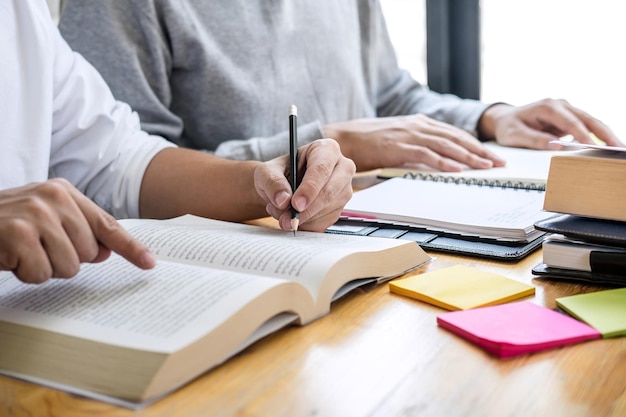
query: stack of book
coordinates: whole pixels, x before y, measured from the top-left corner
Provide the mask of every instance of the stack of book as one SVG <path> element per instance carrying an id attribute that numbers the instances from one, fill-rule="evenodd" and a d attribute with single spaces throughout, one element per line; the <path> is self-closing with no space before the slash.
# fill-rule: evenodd
<path id="1" fill-rule="evenodd" d="M 561 278 L 599 284 L 626 286 L 626 148 L 593 148 L 552 156 L 546 187 L 544 202 L 544 210 L 563 214 L 558 217 L 535 223 L 537 229 L 552 233 L 543 243 L 543 262 L 532 270 L 534 274 L 556 278 Z"/>

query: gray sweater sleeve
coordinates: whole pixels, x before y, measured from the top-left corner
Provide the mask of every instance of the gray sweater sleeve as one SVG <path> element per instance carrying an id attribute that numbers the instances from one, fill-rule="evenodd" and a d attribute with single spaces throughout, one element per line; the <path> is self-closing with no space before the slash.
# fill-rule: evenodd
<path id="1" fill-rule="evenodd" d="M 239 160 L 259 160 L 266 161 L 288 153 L 289 134 L 288 129 L 271 137 L 257 137 L 244 140 L 229 140 L 221 143 L 216 149 L 215 154 L 220 157 Z M 298 146 L 305 145 L 323 137 L 323 133 L 320 123 L 316 121 L 303 125 L 298 125 Z"/>

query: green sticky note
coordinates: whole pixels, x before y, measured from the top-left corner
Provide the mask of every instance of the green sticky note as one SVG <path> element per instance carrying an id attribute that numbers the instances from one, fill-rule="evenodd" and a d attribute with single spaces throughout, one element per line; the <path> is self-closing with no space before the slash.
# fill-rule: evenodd
<path id="1" fill-rule="evenodd" d="M 493 273 L 462 265 L 457 265 L 403 279 L 392 281 L 389 285 L 390 291 L 450 310 L 464 310 L 473 308 L 500 304 L 534 294 L 535 288 L 527 284 Z"/>
<path id="2" fill-rule="evenodd" d="M 608 338 L 620 336 L 626 336 L 626 288 L 622 288 L 557 298 L 556 301 L 557 305 L 562 309 L 574 317 L 583 321 L 600 332 L 604 338 Z"/>

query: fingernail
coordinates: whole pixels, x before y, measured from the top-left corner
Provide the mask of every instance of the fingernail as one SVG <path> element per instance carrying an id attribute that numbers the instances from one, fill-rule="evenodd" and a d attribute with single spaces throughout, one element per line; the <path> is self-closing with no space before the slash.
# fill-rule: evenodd
<path id="1" fill-rule="evenodd" d="M 303 211 L 307 208 L 308 204 L 307 200 L 303 196 L 299 196 L 295 198 L 293 202 L 293 206 L 298 212 L 302 212 Z"/>
<path id="2" fill-rule="evenodd" d="M 275 197 L 275 203 L 277 207 L 282 207 L 286 204 L 287 204 L 290 198 L 290 196 L 287 192 L 283 191 L 280 191 Z"/>
<path id="3" fill-rule="evenodd" d="M 462 165 L 453 161 L 449 161 L 449 162 L 446 169 L 449 171 L 459 172 L 463 170 L 464 166 L 465 165 Z"/>
<path id="4" fill-rule="evenodd" d="M 140 261 L 141 265 L 144 269 L 148 269 L 152 268 L 156 265 L 157 261 L 156 257 L 150 252 L 146 251 L 142 256 Z"/>

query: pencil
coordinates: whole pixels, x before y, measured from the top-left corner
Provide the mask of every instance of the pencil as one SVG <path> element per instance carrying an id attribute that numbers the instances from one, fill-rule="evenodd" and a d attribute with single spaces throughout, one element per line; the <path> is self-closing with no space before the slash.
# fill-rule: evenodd
<path id="1" fill-rule="evenodd" d="M 290 152 L 290 182 L 292 193 L 295 193 L 298 184 L 297 179 L 297 150 L 298 146 L 297 133 L 297 108 L 295 105 L 291 105 L 289 109 L 289 130 Z M 291 210 L 291 227 L 294 237 L 299 225 L 299 213 L 292 205 Z"/>

